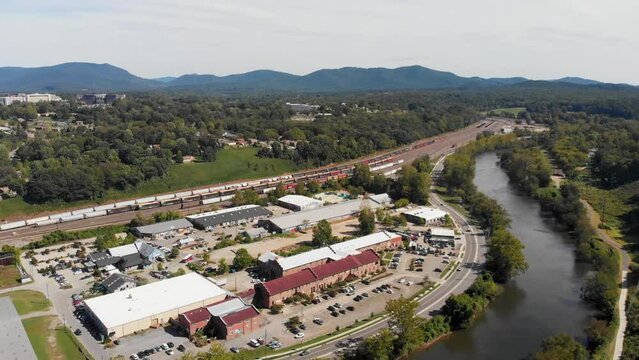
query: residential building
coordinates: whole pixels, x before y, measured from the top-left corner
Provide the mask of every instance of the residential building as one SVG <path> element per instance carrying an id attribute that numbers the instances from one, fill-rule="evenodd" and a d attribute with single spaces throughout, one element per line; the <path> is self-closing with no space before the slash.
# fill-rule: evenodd
<path id="1" fill-rule="evenodd" d="M 289 209 L 295 211 L 300 211 L 318 208 L 323 205 L 322 201 L 301 195 L 290 194 L 282 197 L 278 199 L 278 205 Z"/>
<path id="2" fill-rule="evenodd" d="M 59 101 L 63 100 L 58 96 L 53 94 L 43 93 L 35 93 L 31 94 L 23 94 L 11 95 L 0 97 L 0 103 L 5 106 L 9 106 L 13 103 L 19 102 L 28 103 L 37 103 L 43 101 L 50 102 Z"/>
<path id="3" fill-rule="evenodd" d="M 359 278 L 374 273 L 382 268 L 379 256 L 372 250 L 367 250 L 356 255 L 350 255 L 342 259 L 317 266 L 304 269 L 295 273 L 262 283 L 258 283 L 254 285 L 255 291 L 255 303 L 262 307 L 270 307 L 274 304 L 279 303 L 295 294 L 300 293 L 309 295 L 320 292 L 327 287 L 338 282 L 344 281 L 348 281 L 354 278 Z"/>
<path id="4" fill-rule="evenodd" d="M 231 208 L 194 215 L 187 216 L 187 218 L 197 229 L 204 230 L 209 230 L 221 226 L 227 226 L 241 224 L 251 223 L 256 220 L 262 219 L 272 215 L 270 211 L 263 207 L 258 205 L 245 205 Z"/>
<path id="5" fill-rule="evenodd" d="M 158 327 L 166 323 L 171 319 L 178 319 L 179 314 L 223 300 L 226 296 L 226 292 L 209 280 L 195 272 L 175 277 L 145 285 L 85 300 L 85 308 L 99 330 L 103 335 L 115 339 L 152 327 Z"/>

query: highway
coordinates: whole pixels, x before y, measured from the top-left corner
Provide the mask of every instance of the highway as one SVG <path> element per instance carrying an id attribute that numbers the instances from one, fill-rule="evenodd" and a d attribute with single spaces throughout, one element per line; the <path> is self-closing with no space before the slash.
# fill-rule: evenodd
<path id="1" fill-rule="evenodd" d="M 101 226 L 127 223 L 138 214 L 148 216 L 159 211 L 175 210 L 187 215 L 210 209 L 210 205 L 201 205 L 182 210 L 180 203 L 161 207 L 135 211 L 130 211 L 87 219 L 58 223 L 37 227 L 31 226 L 8 230 L 0 231 L 0 243 L 21 246 L 31 241 L 40 239 L 42 235 L 58 230 L 64 230 L 68 231 L 86 229 Z M 395 156 L 395 160 L 404 160 L 403 164 L 390 168 L 384 169 L 385 172 L 398 169 L 404 164 L 408 164 L 414 160 L 425 155 L 435 158 L 474 140 L 479 133 L 489 130 L 498 131 L 504 124 L 502 120 L 492 119 L 488 126 L 478 128 L 476 123 L 456 131 L 421 140 L 408 146 L 373 155 L 339 164 L 331 164 L 315 170 L 320 170 L 342 165 L 350 165 L 373 159 L 386 154 L 396 153 L 400 150 L 410 150 L 401 152 Z M 217 186 L 241 183 L 248 180 L 235 180 L 235 181 L 211 185 L 208 186 Z"/>
<path id="2" fill-rule="evenodd" d="M 429 317 L 431 313 L 442 308 L 447 298 L 451 295 L 462 293 L 471 285 L 480 273 L 485 261 L 486 239 L 478 229 L 467 219 L 455 209 L 442 201 L 436 194 L 431 194 L 430 200 L 432 205 L 448 212 L 457 224 L 464 228 L 470 227 L 471 233 L 464 232 L 466 250 L 460 264 L 461 272 L 454 271 L 452 276 L 427 296 L 421 299 L 416 314 L 423 317 Z M 338 338 L 308 350 L 308 355 L 298 357 L 302 359 L 310 359 L 328 357 L 340 348 L 336 345 L 345 339 L 352 338 L 365 338 L 376 334 L 382 329 L 388 326 L 388 322 L 384 320 L 343 337 Z M 442 168 L 443 162 L 439 161 L 436 167 Z"/>

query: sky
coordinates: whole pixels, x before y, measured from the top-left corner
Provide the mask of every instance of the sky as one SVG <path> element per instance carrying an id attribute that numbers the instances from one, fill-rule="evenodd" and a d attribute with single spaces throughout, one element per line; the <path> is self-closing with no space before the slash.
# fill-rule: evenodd
<path id="1" fill-rule="evenodd" d="M 322 68 L 359 67 L 394 67 L 419 65 L 464 76 L 499 77 L 522 76 L 533 79 L 552 79 L 567 76 L 577 76 L 609 82 L 639 84 L 639 0 L 324 0 L 320 1 L 290 0 L 122 0 L 97 1 L 77 0 L 0 0 L 0 29 L 3 34 L 0 66 L 36 67 L 75 61 L 107 63 L 124 68 L 136 75 L 149 78 L 194 73 L 224 75 L 260 69 L 270 69 L 302 75 Z"/>

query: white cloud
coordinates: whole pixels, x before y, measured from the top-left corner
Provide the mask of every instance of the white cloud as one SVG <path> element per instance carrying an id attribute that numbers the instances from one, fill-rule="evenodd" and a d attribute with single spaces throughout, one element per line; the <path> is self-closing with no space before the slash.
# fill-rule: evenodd
<path id="1" fill-rule="evenodd" d="M 4 2 L 0 17 L 0 27 L 5 35 L 0 60 L 1 65 L 36 66 L 72 61 L 108 62 L 145 77 L 199 73 L 227 74 L 267 68 L 301 74 L 319 69 L 347 66 L 379 66 L 392 67 L 417 64 L 469 76 L 524 76 L 532 78 L 554 78 L 564 76 L 582 76 L 606 81 L 639 83 L 639 69 L 635 65 L 639 52 L 639 29 L 634 18 L 639 11 L 639 2 L 628 0 L 496 0 L 402 1 L 380 0 L 319 1 L 267 0 L 183 0 L 179 1 L 153 0 L 94 2 L 75 0 L 10 0 Z"/>

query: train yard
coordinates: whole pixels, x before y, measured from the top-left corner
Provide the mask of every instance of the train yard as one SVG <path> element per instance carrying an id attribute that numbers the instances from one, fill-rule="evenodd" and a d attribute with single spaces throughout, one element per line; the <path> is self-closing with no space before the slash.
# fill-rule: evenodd
<path id="1" fill-rule="evenodd" d="M 391 176 L 399 170 L 403 164 L 425 155 L 436 157 L 451 151 L 456 147 L 472 141 L 482 131 L 498 131 L 505 123 L 498 119 L 490 119 L 472 124 L 460 130 L 421 140 L 401 148 L 340 164 L 333 164 L 319 168 L 270 178 L 247 181 L 239 181 L 177 192 L 123 201 L 11 222 L 0 225 L 0 241 L 10 242 L 18 239 L 22 242 L 34 239 L 40 235 L 55 230 L 76 230 L 104 225 L 124 223 L 128 221 L 138 213 L 149 215 L 158 208 L 165 210 L 177 210 L 183 213 L 192 213 L 208 208 L 213 204 L 229 202 L 237 191 L 250 189 L 261 195 L 273 190 L 280 183 L 288 190 L 292 190 L 300 182 L 316 181 L 321 184 L 331 179 L 335 180 L 351 176 L 355 164 L 367 164 L 373 172 Z"/>

